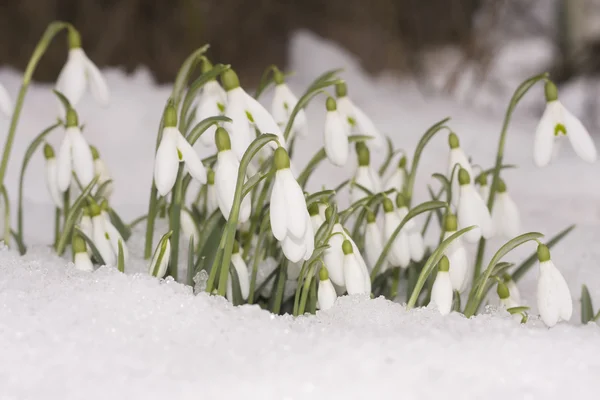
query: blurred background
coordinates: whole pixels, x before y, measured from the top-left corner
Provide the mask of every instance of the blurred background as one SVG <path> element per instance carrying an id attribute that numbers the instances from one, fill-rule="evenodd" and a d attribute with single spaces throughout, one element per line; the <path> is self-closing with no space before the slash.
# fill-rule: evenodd
<path id="1" fill-rule="evenodd" d="M 213 60 L 234 65 L 245 85 L 254 85 L 268 64 L 286 65 L 290 40 L 298 30 L 307 30 L 335 42 L 357 57 L 363 69 L 374 75 L 386 71 L 416 79 L 427 92 L 429 82 L 435 82 L 435 90 L 450 92 L 465 90 L 464 75 L 468 75 L 468 86 L 477 87 L 485 82 L 493 90 L 506 75 L 495 74 L 498 57 L 516 58 L 518 63 L 503 63 L 502 67 L 517 69 L 550 70 L 555 80 L 562 82 L 593 75 L 600 65 L 600 0 L 370 0 L 168 0 L 26 0 L 12 1 L 4 0 L 0 6 L 0 67 L 24 68 L 36 43 L 49 22 L 59 19 L 71 22 L 81 31 L 86 52 L 100 66 L 119 66 L 130 72 L 142 65 L 147 66 L 158 83 L 168 82 L 173 79 L 183 59 L 194 49 L 205 43 L 211 43 L 210 56 Z M 65 60 L 66 45 L 53 45 L 36 72 L 35 79 L 43 81 L 54 80 Z M 432 67 L 445 72 L 436 80 L 429 79 Z M 519 48 L 507 56 L 507 43 Z"/>

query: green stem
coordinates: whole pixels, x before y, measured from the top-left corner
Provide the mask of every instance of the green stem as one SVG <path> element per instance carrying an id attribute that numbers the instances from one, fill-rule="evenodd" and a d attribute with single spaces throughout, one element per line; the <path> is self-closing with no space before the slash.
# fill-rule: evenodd
<path id="1" fill-rule="evenodd" d="M 61 211 L 57 206 L 55 209 L 54 238 L 54 243 L 53 247 L 56 248 L 57 246 L 60 235 L 60 227 L 61 215 Z"/>
<path id="2" fill-rule="evenodd" d="M 0 203 L 3 202 L 4 204 L 4 211 L 3 209 L 4 215 L 3 214 L 4 222 L 4 226 L 0 227 L 3 232 L 3 237 L 4 243 L 8 246 L 10 242 L 11 229 L 10 228 L 10 204 L 9 200 L 8 195 L 4 186 L 0 186 L 0 197 L 1 195 Z"/>
<path id="3" fill-rule="evenodd" d="M 308 270 L 308 274 L 306 278 L 302 287 L 302 291 L 300 300 L 296 311 L 294 315 L 296 316 L 305 314 L 306 306 L 312 282 L 316 277 L 315 276 L 316 261 L 311 264 Z"/>
<path id="4" fill-rule="evenodd" d="M 169 223 L 172 234 L 170 239 L 171 243 L 171 254 L 167 274 L 171 276 L 176 282 L 178 278 L 178 260 L 179 250 L 180 228 L 181 209 L 183 200 L 183 193 L 182 182 L 184 165 L 179 165 L 177 176 L 173 192 L 173 201 L 170 207 L 170 214 Z"/>
<path id="5" fill-rule="evenodd" d="M 281 307 L 283 300 L 285 285 L 287 278 L 287 274 L 288 260 L 284 259 L 280 266 L 279 271 L 277 278 L 275 295 L 273 300 L 272 313 L 276 314 L 280 314 Z"/>
<path id="6" fill-rule="evenodd" d="M 253 260 L 249 294 L 248 300 L 248 304 L 253 304 L 254 302 L 256 283 L 258 267 L 259 264 L 264 255 L 263 243 L 266 235 L 268 231 L 268 227 L 270 226 L 270 219 L 265 216 L 262 221 L 259 232 L 256 249 Z"/>

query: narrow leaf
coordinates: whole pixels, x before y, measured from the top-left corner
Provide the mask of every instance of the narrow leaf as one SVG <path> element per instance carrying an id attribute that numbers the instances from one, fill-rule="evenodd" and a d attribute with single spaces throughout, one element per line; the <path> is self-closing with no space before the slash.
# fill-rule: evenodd
<path id="1" fill-rule="evenodd" d="M 588 289 L 586 285 L 582 285 L 581 302 L 581 318 L 582 324 L 586 324 L 594 319 L 594 313 L 592 301 Z"/>

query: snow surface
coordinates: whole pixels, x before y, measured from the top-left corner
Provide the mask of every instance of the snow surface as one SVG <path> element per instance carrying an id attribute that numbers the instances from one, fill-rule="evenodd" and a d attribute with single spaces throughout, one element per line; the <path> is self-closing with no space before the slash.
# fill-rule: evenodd
<path id="1" fill-rule="evenodd" d="M 536 169 L 531 160 L 533 132 L 544 103 L 540 87 L 525 97 L 525 107 L 516 113 L 508 137 L 505 162 L 520 166 L 504 173 L 508 188 L 521 209 L 524 231 L 536 231 L 552 235 L 573 222 L 578 228 L 552 251 L 553 260 L 568 280 L 576 308 L 570 324 L 563 323 L 549 330 L 535 317 L 535 289 L 537 273 L 534 269 L 518 285 L 534 316 L 526 326 L 516 324 L 507 313 L 491 309 L 469 321 L 456 313 L 443 318 L 433 309 L 407 310 L 400 304 L 381 299 L 341 298 L 333 309 L 308 317 L 274 316 L 253 306 L 233 307 L 221 298 L 192 294 L 189 287 L 143 275 L 147 263 L 140 259 L 142 240 L 137 234 L 130 242 L 133 258 L 125 275 L 104 267 L 91 274 L 80 272 L 42 245 L 51 239 L 53 210 L 45 185 L 41 153 L 30 163 L 25 186 L 27 244 L 36 243 L 24 258 L 4 248 L 0 254 L 0 399 L 164 399 L 219 398 L 304 399 L 337 398 L 360 399 L 388 395 L 406 399 L 453 398 L 523 399 L 581 397 L 597 392 L 596 384 L 600 371 L 600 330 L 596 324 L 579 325 L 579 295 L 582 282 L 587 284 L 593 299 L 600 305 L 600 275 L 597 271 L 600 254 L 600 195 L 599 164 L 589 165 L 578 159 L 565 141 L 559 157 L 548 168 Z M 511 93 L 483 87 L 478 91 L 489 101 L 466 106 L 451 98 L 424 96 L 416 84 L 385 75 L 375 78 L 365 76 L 356 60 L 335 46 L 303 32 L 295 37 L 291 51 L 292 89 L 298 94 L 323 70 L 344 66 L 350 95 L 399 146 L 411 152 L 423 132 L 436 121 L 451 115 L 450 126 L 458 133 L 463 148 L 481 165 L 492 166 L 504 110 Z M 116 69 L 105 72 L 112 92 L 112 105 L 100 110 L 88 97 L 79 109 L 88 140 L 96 145 L 116 179 L 112 205 L 128 220 L 145 213 L 151 180 L 155 136 L 161 111 L 171 87 L 154 85 L 147 71 L 141 70 L 129 77 Z M 13 206 L 16 201 L 18 173 L 24 151 L 34 136 L 54 122 L 56 109 L 49 85 L 32 84 L 27 97 L 6 180 Z M 417 201 L 426 199 L 425 183 L 434 183 L 430 173 L 446 170 L 447 136 L 441 132 L 427 147 L 418 176 Z M 511 71 L 510 83 L 539 72 L 539 60 L 516 56 L 527 52 L 527 45 L 508 47 L 499 60 L 498 71 Z M 294 163 L 302 168 L 321 142 L 324 110 L 322 99 L 307 108 L 313 138 L 299 142 Z M 323 165 L 308 184 L 311 190 L 348 178 L 353 170 Z M 13 70 L 0 70 L 0 81 L 15 98 L 20 76 Z M 530 243 L 506 258 L 518 263 L 536 248 Z M 578 112 L 576 87 L 563 102 Z M 0 119 L 0 139 L 3 144 L 9 121 Z M 49 140 L 56 147 L 61 135 L 55 132 Z M 493 240 L 488 248 L 497 249 L 503 241 Z M 270 104 L 270 96 L 265 95 L 263 104 Z"/>

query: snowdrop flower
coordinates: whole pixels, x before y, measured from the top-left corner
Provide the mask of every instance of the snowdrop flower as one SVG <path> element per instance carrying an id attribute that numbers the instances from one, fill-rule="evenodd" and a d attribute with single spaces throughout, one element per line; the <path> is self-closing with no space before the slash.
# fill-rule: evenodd
<path id="1" fill-rule="evenodd" d="M 555 266 L 551 260 L 548 247 L 539 243 L 537 251 L 540 273 L 537 286 L 537 302 L 540 315 L 544 323 L 549 327 L 551 327 L 561 320 L 567 321 L 571 318 L 573 305 L 569 288 L 564 278 L 560 272 Z"/>
<path id="2" fill-rule="evenodd" d="M 393 242 L 387 258 L 391 266 L 399 266 L 404 269 L 408 267 L 410 263 L 410 250 L 405 225 L 396 237 Z M 383 202 L 384 216 L 384 242 L 387 243 L 396 229 L 400 224 L 402 219 L 396 211 L 392 202 L 389 198 L 385 198 Z"/>
<path id="3" fill-rule="evenodd" d="M 97 185 L 100 186 L 107 182 L 111 180 L 111 177 L 108 169 L 104 161 L 100 157 L 98 150 L 95 146 L 90 146 L 91 151 L 94 162 L 95 177 L 98 177 Z M 113 192 L 114 188 L 113 182 L 108 183 L 103 196 L 107 199 L 110 197 Z"/>
<path id="4" fill-rule="evenodd" d="M 518 209 L 515 203 L 510 196 L 507 190 L 505 182 L 501 179 L 499 179 L 498 183 L 496 200 L 493 207 L 492 214 L 493 225 L 496 233 L 497 233 L 507 238 L 511 239 L 518 235 L 520 231 L 520 218 Z"/>
<path id="5" fill-rule="evenodd" d="M 458 205 L 458 219 L 461 229 L 474 225 L 478 227 L 469 231 L 464 234 L 466 242 L 476 243 L 482 236 L 486 239 L 491 238 L 494 233 L 492 219 L 485 203 L 471 182 L 470 175 L 464 168 L 460 168 L 458 179 L 460 186 L 460 193 Z"/>
<path id="6" fill-rule="evenodd" d="M 370 153 L 368 148 L 364 142 L 357 142 L 356 147 L 358 161 L 358 165 L 353 182 L 362 186 L 373 194 L 379 193 L 381 190 L 381 183 L 378 175 L 370 165 Z M 362 190 L 362 189 L 352 184 L 350 188 L 351 204 L 369 195 Z"/>
<path id="7" fill-rule="evenodd" d="M 317 300 L 318 306 L 320 310 L 326 310 L 332 307 L 337 299 L 337 294 L 335 288 L 330 280 L 327 268 L 323 265 L 319 272 L 319 282 L 317 294 Z"/>
<path id="8" fill-rule="evenodd" d="M 370 271 L 372 271 L 378 260 L 383 250 L 384 245 L 381 232 L 377 224 L 375 214 L 368 209 L 366 219 L 367 221 L 364 238 L 365 242 L 365 250 L 366 260 Z M 382 272 L 387 269 L 388 264 L 385 260 L 380 270 Z"/>
<path id="9" fill-rule="evenodd" d="M 94 268 L 90 258 L 88 254 L 86 243 L 83 238 L 79 235 L 75 234 L 72 241 L 73 260 L 76 269 L 88 272 L 92 272 Z"/>
<path id="10" fill-rule="evenodd" d="M 488 184 L 487 174 L 481 174 L 476 178 L 477 188 L 478 186 L 478 191 L 480 195 L 486 204 L 487 204 L 490 194 L 490 188 Z"/>
<path id="11" fill-rule="evenodd" d="M 208 215 L 212 215 L 212 214 L 219 206 L 218 200 L 218 196 L 215 184 L 215 170 L 209 169 L 207 173 L 207 189 L 206 196 L 207 194 L 206 203 L 207 211 Z"/>
<path id="12" fill-rule="evenodd" d="M 342 242 L 343 260 L 343 264 L 344 284 L 349 295 L 358 294 L 370 294 L 371 288 L 369 274 L 363 259 L 358 251 L 355 252 L 355 245 L 347 239 Z"/>
<path id="13" fill-rule="evenodd" d="M 452 285 L 449 273 L 450 264 L 448 258 L 443 255 L 438 264 L 438 271 L 432 288 L 431 295 L 430 305 L 435 305 L 440 313 L 443 315 L 449 314 L 451 310 L 453 293 Z"/>
<path id="14" fill-rule="evenodd" d="M 6 117 L 10 117 L 12 114 L 13 110 L 13 106 L 12 102 L 8 93 L 2 84 L 0 84 L 0 112 L 3 113 Z"/>
<path id="15" fill-rule="evenodd" d="M 385 140 L 383 136 L 369 117 L 358 107 L 350 100 L 347 94 L 347 84 L 343 82 L 336 85 L 336 93 L 338 108 L 346 120 L 349 127 L 356 126 L 359 134 L 371 136 L 374 138 L 371 141 L 375 149 L 380 150 L 385 146 Z"/>
<path id="16" fill-rule="evenodd" d="M 509 309 L 520 306 L 519 302 L 517 302 L 512 296 L 506 284 L 499 282 L 497 286 L 497 293 L 500 301 L 500 305 L 506 309 Z M 524 313 L 515 313 L 511 315 L 513 319 L 518 322 L 523 322 Z"/>
<path id="17" fill-rule="evenodd" d="M 94 165 L 92 153 L 90 147 L 84 138 L 78 125 L 78 120 L 77 113 L 72 108 L 67 111 L 66 118 L 66 126 L 65 135 L 59 149 L 57 164 L 57 181 L 60 192 L 64 192 L 68 190 L 71 184 L 71 178 L 73 171 L 84 188 L 94 179 Z"/>
<path id="18" fill-rule="evenodd" d="M 195 221 L 190 211 L 184 208 L 181 210 L 180 219 L 181 229 L 185 237 L 189 239 L 192 238 L 195 246 L 199 243 L 200 232 L 199 234 L 198 226 Z"/>
<path id="19" fill-rule="evenodd" d="M 595 145 L 588 132 L 579 119 L 578 119 L 562 105 L 558 98 L 558 92 L 554 83 L 547 81 L 545 85 L 546 108 L 537 127 L 534 142 L 534 162 L 539 168 L 548 165 L 552 157 L 553 153 L 554 141 L 561 136 L 567 136 L 576 154 L 585 161 L 592 163 L 596 161 L 597 155 Z"/>
<path id="20" fill-rule="evenodd" d="M 240 288 L 241 295 L 243 300 L 247 300 L 249 294 L 250 282 L 248 267 L 241 255 L 239 249 L 239 244 L 235 241 L 233 251 L 231 258 L 231 262 L 234 267 L 237 274 Z M 233 281 L 232 276 L 230 271 L 227 286 L 226 296 L 229 301 L 233 303 Z"/>
<path id="21" fill-rule="evenodd" d="M 275 90 L 271 110 L 273 117 L 279 126 L 283 129 L 285 129 L 293 110 L 298 102 L 298 98 L 294 95 L 285 82 L 283 73 L 276 68 L 274 71 Z M 290 139 L 296 134 L 301 137 L 308 137 L 308 127 L 306 115 L 304 109 L 300 109 L 295 118 L 290 133 Z"/>
<path id="22" fill-rule="evenodd" d="M 232 150 L 229 135 L 224 128 L 220 127 L 216 129 L 215 138 L 215 142 L 218 150 L 217 157 L 217 161 L 215 165 L 215 184 L 219 208 L 225 219 L 228 220 L 233 204 L 240 162 Z M 249 219 L 251 211 L 251 195 L 247 194 L 242 201 L 239 214 L 239 223 L 245 223 Z"/>
<path id="23" fill-rule="evenodd" d="M 216 79 L 212 79 L 204 84 L 198 105 L 196 109 L 196 120 L 199 122 L 207 118 L 221 115 L 225 112 L 227 95 L 225 91 L 217 81 Z M 199 138 L 200 142 L 205 146 L 210 146 L 214 145 L 214 135 L 217 127 L 214 123 Z M 201 66 L 202 73 L 209 72 L 213 67 L 212 63 L 205 57 L 202 57 Z"/>
<path id="24" fill-rule="evenodd" d="M 516 284 L 516 283 L 508 273 L 503 274 L 503 279 L 504 283 L 507 287 L 510 292 L 512 298 L 516 303 L 521 304 L 522 302 L 520 292 Z"/>
<path id="25" fill-rule="evenodd" d="M 102 215 L 100 207 L 95 203 L 89 206 L 89 212 L 91 217 L 92 227 L 92 234 L 91 239 L 101 255 L 105 265 L 110 266 L 116 265 L 117 259 L 117 252 L 115 252 L 111 242 L 111 238 L 107 228 L 105 217 Z"/>
<path id="26" fill-rule="evenodd" d="M 407 236 L 410 259 L 417 262 L 423 259 L 425 252 L 425 247 L 423 238 L 421 233 L 418 229 L 413 218 L 405 224 L 404 229 Z M 400 193 L 398 193 L 396 199 L 396 204 L 399 221 L 401 221 L 405 218 L 409 211 L 407 206 L 405 197 Z"/>
<path id="27" fill-rule="evenodd" d="M 170 230 L 167 234 L 163 235 L 156 248 L 152 257 L 151 261 L 149 265 L 149 275 L 159 278 L 163 278 L 167 271 L 168 265 L 170 260 L 171 250 L 170 237 L 172 233 Z"/>
<path id="28" fill-rule="evenodd" d="M 125 261 L 127 261 L 128 257 L 128 247 L 127 247 L 124 239 L 119 232 L 112 223 L 109 215 L 107 211 L 108 209 L 108 203 L 105 199 L 101 205 L 101 214 L 104 220 L 104 224 L 107 235 L 113 251 L 115 255 L 115 257 L 118 256 L 119 248 L 119 242 L 121 242 Z"/>
<path id="29" fill-rule="evenodd" d="M 308 210 L 312 227 L 314 233 L 316 233 L 324 221 L 324 219 L 321 215 L 319 211 L 319 204 L 315 203 L 312 203 L 308 208 Z"/>
<path id="30" fill-rule="evenodd" d="M 273 164 L 276 170 L 270 201 L 270 219 L 272 231 L 275 238 L 280 241 L 284 255 L 292 262 L 297 262 L 302 259 L 308 260 L 314 251 L 314 234 L 311 220 L 307 208 L 304 193 L 290 170 L 289 156 L 282 146 L 275 151 Z"/>
<path id="31" fill-rule="evenodd" d="M 343 116 L 337 109 L 336 101 L 331 97 L 327 97 L 326 104 L 327 113 L 325 119 L 324 138 L 326 155 L 331 163 L 337 166 L 344 166 L 347 161 L 350 147 L 348 139 L 349 133 L 348 125 L 344 123 Z"/>
<path id="32" fill-rule="evenodd" d="M 57 208 L 62 209 L 63 205 L 63 198 L 58 187 L 57 174 L 57 162 L 53 148 L 47 143 L 45 143 L 44 148 L 44 155 L 46 162 L 46 181 L 49 192 L 54 203 Z"/>
<path id="33" fill-rule="evenodd" d="M 175 184 L 180 162 L 184 162 L 187 169 L 191 176 L 202 184 L 206 183 L 206 170 L 199 157 L 187 140 L 177 128 L 177 112 L 173 104 L 169 104 L 166 108 L 163 118 L 164 122 L 164 127 L 161 140 L 156 153 L 154 168 L 154 180 L 158 191 L 161 196 L 165 196 L 171 191 Z"/>
<path id="34" fill-rule="evenodd" d="M 397 167 L 388 178 L 385 182 L 383 188 L 384 191 L 392 190 L 393 189 L 400 193 L 402 192 L 407 179 L 407 175 L 406 166 L 407 160 L 405 156 L 402 156 L 398 163 Z"/>
<path id="35" fill-rule="evenodd" d="M 240 160 L 255 136 L 253 130 L 251 130 L 251 124 L 257 128 L 261 133 L 271 133 L 278 136 L 278 140 L 280 145 L 285 147 L 285 140 L 279 127 L 269 112 L 255 99 L 244 91 L 239 82 L 238 76 L 231 68 L 222 73 L 221 80 L 226 91 L 227 95 L 227 105 L 226 114 L 233 122 L 225 124 L 229 131 L 232 137 L 233 151 Z M 276 146 L 273 141 L 271 146 Z"/>
<path id="36" fill-rule="evenodd" d="M 470 177 L 474 176 L 472 167 L 466 155 L 460 146 L 459 139 L 455 133 L 450 133 L 448 139 L 450 149 L 448 165 L 448 178 L 452 183 L 452 202 L 455 207 L 458 205 L 459 197 L 458 198 L 459 190 L 458 173 L 461 168 L 466 170 Z M 454 167 L 457 163 L 461 167 Z M 452 174 L 454 170 L 454 175 Z"/>
<path id="37" fill-rule="evenodd" d="M 73 107 L 81 100 L 88 84 L 93 96 L 98 103 L 103 106 L 107 106 L 110 100 L 110 96 L 108 87 L 101 73 L 95 64 L 89 59 L 84 51 L 81 47 L 81 42 L 79 34 L 73 29 L 69 29 L 69 48 L 68 58 L 58 77 L 56 85 L 56 89 L 65 96 Z"/>
<path id="38" fill-rule="evenodd" d="M 450 266 L 449 272 L 453 290 L 455 290 L 461 293 L 466 289 L 468 280 L 468 274 L 470 271 L 469 260 L 467 251 L 463 244 L 462 237 L 459 237 L 453 240 L 444 253 L 448 258 Z M 444 234 L 443 239 L 445 240 L 457 232 L 457 217 L 449 212 L 445 217 L 444 224 Z"/>
<path id="39" fill-rule="evenodd" d="M 343 257 L 344 255 L 341 247 L 343 242 L 345 239 L 345 233 L 342 225 L 338 222 L 336 222 L 333 227 L 331 236 L 329 238 L 327 243 L 329 246 L 324 253 L 324 261 L 328 268 L 329 276 L 332 282 L 339 287 L 344 287 Z"/>

